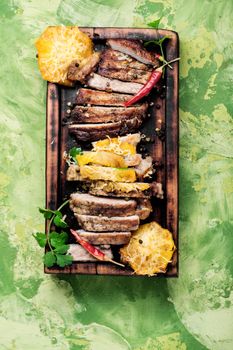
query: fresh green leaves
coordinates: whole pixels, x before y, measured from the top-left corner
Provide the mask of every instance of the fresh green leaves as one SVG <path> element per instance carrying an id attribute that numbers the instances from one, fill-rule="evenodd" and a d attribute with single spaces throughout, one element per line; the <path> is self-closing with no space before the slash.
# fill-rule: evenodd
<path id="1" fill-rule="evenodd" d="M 56 215 L 53 220 L 54 224 L 58 227 L 64 228 L 68 227 L 68 226 L 64 220 L 62 219 L 62 215 L 59 211 L 59 214 Z"/>
<path id="2" fill-rule="evenodd" d="M 45 219 L 49 219 L 54 215 L 54 211 L 53 211 L 49 209 L 47 209 L 39 208 L 39 212 L 42 213 Z"/>
<path id="3" fill-rule="evenodd" d="M 51 267 L 56 264 L 61 267 L 72 264 L 72 256 L 66 255 L 70 245 L 67 244 L 68 238 L 68 234 L 64 231 L 59 232 L 53 231 L 51 233 L 51 227 L 53 223 L 59 229 L 68 227 L 67 223 L 65 222 L 65 218 L 60 210 L 70 201 L 66 200 L 58 209 L 54 211 L 54 210 L 39 208 L 39 212 L 43 215 L 46 220 L 48 220 L 48 229 L 46 233 L 38 232 L 32 235 L 38 243 L 40 247 L 45 248 L 46 246 L 50 249 L 44 254 L 44 263 L 46 267 Z"/>
<path id="4" fill-rule="evenodd" d="M 69 166 L 72 164 L 78 164 L 76 157 L 78 155 L 83 153 L 81 148 L 75 147 L 74 147 L 70 149 L 68 153 L 65 151 L 63 155 L 63 158 Z"/>
<path id="5" fill-rule="evenodd" d="M 64 267 L 68 265 L 71 265 L 73 260 L 72 256 L 70 255 L 62 255 L 58 254 L 56 255 L 57 261 L 57 265 L 61 266 L 59 267 Z"/>
<path id="6" fill-rule="evenodd" d="M 69 153 L 70 157 L 75 158 L 77 155 L 82 154 L 82 149 L 80 148 L 74 147 L 70 149 Z"/>
<path id="7" fill-rule="evenodd" d="M 55 253 L 54 255 L 53 251 L 49 251 L 45 253 L 44 258 L 44 263 L 46 267 L 51 267 L 55 264 L 57 259 L 56 258 Z"/>
<path id="8" fill-rule="evenodd" d="M 149 23 L 147 23 L 147 25 L 153 28 L 158 29 L 161 19 L 161 16 L 160 18 Z"/>
<path id="9" fill-rule="evenodd" d="M 48 209 L 39 208 L 39 212 L 42 213 L 45 219 L 51 219 L 56 226 L 61 228 L 65 228 L 68 227 L 68 226 L 64 220 L 63 221 L 63 216 L 61 212 L 62 211 L 57 210 L 55 211 Z"/>
<path id="10" fill-rule="evenodd" d="M 69 249 L 69 245 L 62 245 L 58 247 L 54 250 L 54 252 L 59 254 L 63 254 L 67 253 L 68 249 Z"/>
<path id="11" fill-rule="evenodd" d="M 36 240 L 38 243 L 40 247 L 44 248 L 46 246 L 47 240 L 46 234 L 44 233 L 36 232 L 38 233 L 33 234 L 33 236 Z"/>
<path id="12" fill-rule="evenodd" d="M 54 248 L 58 248 L 58 247 L 63 245 L 67 242 L 68 238 L 68 234 L 66 232 L 62 231 L 61 233 L 53 232 L 52 231 L 49 235 L 49 237 L 51 244 Z"/>
<path id="13" fill-rule="evenodd" d="M 67 255 L 57 254 L 56 252 L 48 251 L 50 252 L 46 252 L 44 256 L 44 263 L 46 267 L 51 267 L 55 264 L 56 264 L 61 267 L 64 267 L 71 264 L 73 260 L 71 255 Z"/>
<path id="14" fill-rule="evenodd" d="M 74 162 L 74 163 L 78 163 L 77 162 L 76 156 L 80 154 L 82 154 L 82 149 L 80 148 L 74 147 L 70 149 L 69 154 L 70 160 Z"/>

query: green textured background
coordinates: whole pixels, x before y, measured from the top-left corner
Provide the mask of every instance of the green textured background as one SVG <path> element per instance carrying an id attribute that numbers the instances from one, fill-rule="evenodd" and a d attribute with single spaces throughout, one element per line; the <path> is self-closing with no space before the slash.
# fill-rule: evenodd
<path id="1" fill-rule="evenodd" d="M 181 350 L 190 349 L 233 350 L 233 314 L 232 215 L 233 167 L 232 158 L 233 140 L 232 136 L 233 30 L 233 0 L 159 0 L 49 0 L 0 0 L 0 114 L 1 118 L 0 187 L 1 226 L 0 243 L 0 350 L 110 350 Z M 54 277 L 43 275 L 42 252 L 31 236 L 32 232 L 43 229 L 44 223 L 36 208 L 44 205 L 45 129 L 45 102 L 46 86 L 39 74 L 35 57 L 34 41 L 46 26 L 54 24 L 97 26 L 128 26 L 143 27 L 152 20 L 162 16 L 161 27 L 176 30 L 180 36 L 181 51 L 180 92 L 180 275 L 179 279 L 129 278 L 81 276 Z"/>

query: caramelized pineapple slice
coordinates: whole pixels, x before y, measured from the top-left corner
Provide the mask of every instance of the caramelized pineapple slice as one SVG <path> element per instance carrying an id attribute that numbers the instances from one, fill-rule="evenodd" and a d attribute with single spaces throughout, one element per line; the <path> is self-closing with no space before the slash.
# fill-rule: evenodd
<path id="1" fill-rule="evenodd" d="M 136 180 L 136 174 L 134 169 L 130 169 L 124 168 L 126 169 L 117 168 L 105 167 L 94 165 L 83 165 L 85 166 L 80 166 L 80 174 L 82 179 L 87 180 L 101 180 L 119 182 L 135 182 Z"/>
<path id="2" fill-rule="evenodd" d="M 90 163 L 104 166 L 108 167 L 121 168 L 127 168 L 127 166 L 124 160 L 124 158 L 116 154 L 104 151 L 100 151 L 96 152 L 87 151 L 82 154 L 76 156 L 77 161 L 80 166 L 90 164 Z"/>
<path id="3" fill-rule="evenodd" d="M 145 275 L 153 275 L 157 273 L 165 273 L 167 268 L 168 263 L 171 262 L 171 259 L 176 248 L 174 242 L 172 235 L 167 229 L 163 229 L 157 222 L 152 222 L 147 224 L 141 225 L 138 230 L 133 233 L 129 243 L 120 249 L 121 259 L 124 263 L 129 263 L 129 264 L 135 272 L 136 274 Z"/>
<path id="4" fill-rule="evenodd" d="M 51 82 L 55 82 L 69 86 L 73 84 L 67 79 L 68 67 L 74 59 L 79 63 L 93 54 L 93 45 L 92 40 L 75 26 L 48 26 L 35 43 L 38 53 L 38 62 L 40 71 L 43 78 L 44 79 Z"/>

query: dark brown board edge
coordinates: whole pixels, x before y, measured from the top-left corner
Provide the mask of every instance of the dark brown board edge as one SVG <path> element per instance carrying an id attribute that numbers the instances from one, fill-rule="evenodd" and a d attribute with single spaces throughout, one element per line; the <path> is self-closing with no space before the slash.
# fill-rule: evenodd
<path id="1" fill-rule="evenodd" d="M 178 189 L 179 167 L 178 161 L 179 161 L 179 105 L 179 63 L 177 62 L 173 64 L 173 70 L 167 69 L 166 84 L 166 140 L 165 144 L 166 164 L 166 227 L 172 232 L 175 243 L 177 249 L 173 255 L 172 262 L 168 269 L 167 274 L 174 277 L 178 277 L 178 226 L 179 214 L 178 199 L 179 193 Z M 177 33 L 173 31 L 171 40 L 169 40 L 168 48 L 166 52 L 167 56 L 166 59 L 169 60 L 179 57 L 179 38 Z"/>
<path id="2" fill-rule="evenodd" d="M 58 161 L 59 149 L 59 89 L 58 85 L 48 82 L 47 85 L 46 113 L 46 207 L 56 211 L 57 205 L 58 183 L 58 179 L 59 165 Z M 50 269 L 44 266 L 44 273 L 50 273 Z M 46 230 L 48 224 L 46 220 Z"/>
<path id="3" fill-rule="evenodd" d="M 47 100 L 46 158 L 46 207 L 57 208 L 58 182 L 59 170 L 58 166 L 59 152 L 58 144 L 59 140 L 59 88 L 56 84 L 48 83 Z M 172 74 L 167 73 L 167 83 L 173 84 L 167 90 L 171 95 L 175 92 L 172 86 L 177 88 L 177 101 L 173 95 L 172 101 L 175 102 L 174 109 L 169 103 L 169 99 L 166 97 L 166 109 L 174 110 L 174 112 L 166 124 L 175 123 L 172 135 L 172 142 L 166 149 L 166 157 L 169 151 L 173 149 L 174 141 L 176 137 L 176 144 L 175 153 L 173 159 L 167 158 L 170 174 L 166 179 L 166 183 L 170 185 L 167 192 L 169 196 L 169 207 L 167 211 L 167 227 L 173 232 L 176 245 L 178 248 L 178 155 L 177 143 L 178 137 L 178 63 L 175 63 Z M 89 28 L 83 27 L 82 30 L 90 35 L 90 37 L 99 39 L 127 37 L 132 39 L 134 38 L 146 40 L 155 39 L 165 35 L 170 35 L 170 41 L 168 46 L 171 46 L 171 50 L 167 49 L 167 59 L 177 57 L 178 53 L 178 35 L 175 31 L 147 29 L 127 28 Z M 138 276 L 133 274 L 131 269 L 123 269 L 117 268 L 111 264 L 91 263 L 73 263 L 72 266 L 64 268 L 45 268 L 45 273 L 54 274 L 60 273 L 77 274 L 100 274 Z M 161 275 L 168 277 L 174 277 L 178 276 L 177 261 L 177 254 L 166 274 Z M 171 213 L 172 203 L 177 203 L 176 210 L 177 214 L 176 220 L 173 224 Z M 171 191 L 172 187 L 172 182 L 176 187 L 175 191 Z M 166 131 L 166 142 L 169 137 Z M 176 163 L 173 162 L 176 157 Z M 55 144 L 57 148 L 55 151 Z"/>

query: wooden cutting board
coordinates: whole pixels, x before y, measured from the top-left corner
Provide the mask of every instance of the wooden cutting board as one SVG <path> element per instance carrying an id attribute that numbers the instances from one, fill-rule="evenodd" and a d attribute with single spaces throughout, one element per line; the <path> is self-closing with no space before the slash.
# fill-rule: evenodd
<path id="1" fill-rule="evenodd" d="M 173 70 L 166 68 L 164 96 L 160 96 L 154 92 L 149 100 L 155 104 L 148 109 L 150 116 L 139 130 L 155 141 L 147 145 L 147 151 L 151 155 L 156 166 L 156 181 L 161 182 L 165 193 L 164 200 L 152 198 L 153 211 L 149 221 L 153 219 L 172 232 L 177 249 L 167 271 L 163 276 L 178 277 L 178 127 L 178 72 L 179 66 L 177 61 L 173 66 Z M 66 165 L 63 159 L 63 152 L 77 145 L 76 141 L 68 134 L 68 129 L 66 122 L 68 103 L 74 101 L 77 89 L 48 83 L 47 94 L 47 118 L 46 141 L 46 207 L 55 210 L 65 199 L 69 198 L 69 194 L 76 190 L 77 184 L 66 181 Z M 179 56 L 179 40 L 177 32 L 165 30 L 127 28 L 79 28 L 92 38 L 95 44 L 100 47 L 105 45 L 105 39 L 112 38 L 141 39 L 145 41 L 158 39 L 163 36 L 168 35 L 170 39 L 166 40 L 165 55 L 168 61 Z M 45 273 L 55 274 L 59 273 L 78 274 L 121 275 L 136 276 L 130 268 L 123 268 L 107 263 L 82 263 L 74 262 L 71 266 L 63 268 L 54 267 L 45 269 Z M 67 222 L 74 227 L 78 225 L 67 207 Z"/>

